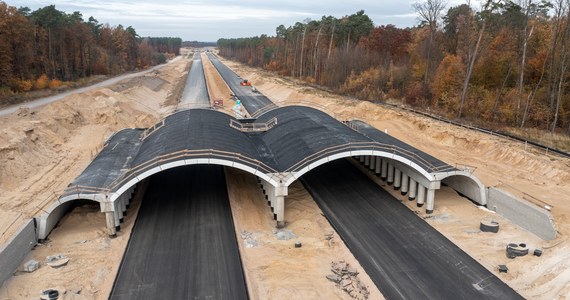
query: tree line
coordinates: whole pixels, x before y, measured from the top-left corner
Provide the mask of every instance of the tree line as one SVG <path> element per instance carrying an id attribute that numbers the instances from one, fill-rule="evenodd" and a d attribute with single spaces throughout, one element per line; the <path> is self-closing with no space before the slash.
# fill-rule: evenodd
<path id="1" fill-rule="evenodd" d="M 418 26 L 410 28 L 399 28 L 393 25 L 375 26 L 363 10 L 340 18 L 325 15 L 319 20 L 307 19 L 290 27 L 277 26 L 275 36 L 262 35 L 257 37 L 218 40 L 220 55 L 285 75 L 295 77 L 340 93 L 372 101 L 384 101 L 388 99 L 403 99 L 408 105 L 455 119 L 466 119 L 492 127 L 496 124 L 522 128 L 531 127 L 570 133 L 570 92 L 568 88 L 570 76 L 570 8 L 567 0 L 527 0 L 509 1 L 485 0 L 479 9 L 464 4 L 447 8 L 443 0 L 426 0 L 412 4 L 420 21 Z"/>
<path id="2" fill-rule="evenodd" d="M 79 11 L 70 14 L 57 10 L 53 4 L 33 11 L 26 7 L 17 8 L 0 1 L 0 96 L 37 89 L 56 87 L 67 81 L 73 81 L 94 75 L 113 75 L 133 70 L 146 68 L 166 61 L 165 54 L 178 55 L 182 40 L 178 38 L 162 37 L 158 38 L 140 37 L 133 27 L 118 25 L 113 27 L 108 24 L 102 24 L 92 17 L 85 21 Z"/>

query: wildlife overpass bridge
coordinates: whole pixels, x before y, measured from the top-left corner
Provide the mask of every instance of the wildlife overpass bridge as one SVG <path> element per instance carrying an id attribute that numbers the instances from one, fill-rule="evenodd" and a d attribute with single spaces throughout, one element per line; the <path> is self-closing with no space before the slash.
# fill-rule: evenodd
<path id="1" fill-rule="evenodd" d="M 472 170 L 459 168 L 450 165 L 358 120 L 341 122 L 317 109 L 301 106 L 289 106 L 272 109 L 262 114 L 255 120 L 240 120 L 212 109 L 192 109 L 176 112 L 148 129 L 125 129 L 114 134 L 91 163 L 68 187 L 59 199 L 46 208 L 39 220 L 39 238 L 44 240 L 74 200 L 86 199 L 99 202 L 101 209 L 106 215 L 107 226 L 111 235 L 115 234 L 137 184 L 154 174 L 175 167 L 197 164 L 212 164 L 238 168 L 259 177 L 278 225 L 283 227 L 285 219 L 285 202 L 289 185 L 314 168 L 334 160 L 351 157 L 359 160 L 390 184 L 421 206 L 425 203 L 427 213 L 433 212 L 435 201 L 435 191 L 444 183 L 481 205 L 487 204 L 484 185 L 472 174 Z"/>

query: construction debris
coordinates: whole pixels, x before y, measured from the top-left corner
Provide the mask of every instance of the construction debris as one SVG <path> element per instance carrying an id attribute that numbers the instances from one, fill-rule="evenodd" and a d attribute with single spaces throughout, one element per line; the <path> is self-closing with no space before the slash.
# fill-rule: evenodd
<path id="1" fill-rule="evenodd" d="M 66 256 L 62 254 L 56 254 L 58 255 L 48 256 L 46 257 L 47 265 L 49 265 L 51 267 L 56 268 L 64 266 L 69 262 L 69 258 Z"/>
<path id="2" fill-rule="evenodd" d="M 358 271 L 343 260 L 331 263 L 331 270 L 334 274 L 327 275 L 326 278 L 336 283 L 337 286 L 346 292 L 354 299 L 363 300 L 368 298 L 370 294 L 367 287 L 362 284 L 357 276 L 358 275 Z"/>
<path id="3" fill-rule="evenodd" d="M 480 222 L 480 230 L 483 232 L 488 232 L 497 233 L 499 230 L 499 223 L 493 220 L 489 220 L 485 219 Z"/>
<path id="4" fill-rule="evenodd" d="M 518 256 L 524 256 L 528 254 L 529 250 L 526 244 L 524 243 L 517 244 L 515 243 L 509 243 L 506 248 L 506 254 L 508 258 L 514 258 Z"/>
<path id="5" fill-rule="evenodd" d="M 245 230 L 242 230 L 241 232 L 241 236 L 244 241 L 246 248 L 253 248 L 258 246 L 259 245 L 252 235 L 254 234 Z"/>
<path id="6" fill-rule="evenodd" d="M 290 230 L 282 229 L 276 230 L 278 229 L 274 229 L 273 232 L 277 239 L 280 240 L 288 240 L 298 237 Z"/>
<path id="7" fill-rule="evenodd" d="M 24 271 L 29 272 L 33 272 L 39 268 L 40 267 L 40 263 L 38 261 L 34 260 L 30 260 L 24 264 Z"/>
<path id="8" fill-rule="evenodd" d="M 59 295 L 59 292 L 55 289 L 49 289 L 41 291 L 40 295 L 40 299 L 45 300 L 53 300 L 58 299 Z"/>
<path id="9" fill-rule="evenodd" d="M 507 273 L 508 271 L 508 267 L 505 265 L 500 265 L 498 266 L 499 270 L 499 273 Z"/>

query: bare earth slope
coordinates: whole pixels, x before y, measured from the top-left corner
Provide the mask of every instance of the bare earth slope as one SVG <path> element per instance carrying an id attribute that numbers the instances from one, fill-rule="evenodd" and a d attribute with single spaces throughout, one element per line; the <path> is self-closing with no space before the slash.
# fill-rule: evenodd
<path id="1" fill-rule="evenodd" d="M 222 60 L 241 76 L 248 79 L 265 95 L 278 104 L 311 103 L 342 120 L 361 119 L 409 144 L 451 164 L 469 165 L 476 168 L 475 175 L 487 186 L 496 186 L 522 198 L 538 204 L 546 203 L 553 207 L 552 211 L 559 234 L 556 240 L 544 241 L 499 216 L 479 209 L 446 186 L 436 193 L 435 214 L 432 218 L 425 215 L 424 210 L 416 208 L 414 202 L 404 201 L 429 223 L 525 297 L 536 299 L 570 299 L 570 217 L 570 207 L 566 204 L 570 190 L 570 160 L 540 152 L 519 143 L 472 131 L 429 119 L 401 110 L 393 109 L 368 102 L 352 100 L 304 86 L 298 82 L 289 79 L 277 77 L 270 73 L 234 62 Z M 510 260 L 505 257 L 505 245 L 510 242 L 526 242 L 530 248 L 544 248 L 544 255 L 540 257 L 528 256 Z M 479 221 L 487 217 L 493 217 L 501 223 L 501 231 L 496 235 L 478 232 Z M 498 274 L 497 264 L 506 264 L 510 270 L 507 274 Z M 401 198 L 399 193 L 393 193 Z"/>
<path id="2" fill-rule="evenodd" d="M 181 78 L 188 62 L 185 58 L 177 61 L 162 68 L 139 77 L 127 79 L 107 88 L 96 88 L 83 93 L 70 95 L 60 101 L 35 109 L 21 109 L 15 113 L 0 118 L 0 187 L 0 234 L 6 233 L 0 239 L 0 244 L 20 225 L 22 220 L 31 218 L 45 205 L 53 200 L 74 178 L 80 174 L 110 135 L 123 128 L 151 126 L 171 109 L 163 104 L 173 97 L 171 92 Z"/>
<path id="3" fill-rule="evenodd" d="M 430 218 L 412 202 L 404 201 L 429 223 L 525 297 L 535 299 L 570 299 L 570 242 L 566 239 L 570 233 L 570 208 L 564 205 L 570 190 L 570 160 L 528 150 L 521 144 L 454 127 L 398 110 L 390 109 L 372 103 L 355 101 L 319 91 L 256 69 L 225 61 L 241 76 L 250 80 L 263 93 L 276 102 L 310 102 L 343 119 L 362 119 L 404 141 L 449 163 L 465 164 L 476 167 L 475 175 L 488 186 L 496 186 L 533 201 L 533 197 L 550 204 L 560 234 L 556 240 L 546 242 L 501 218 L 478 208 L 446 187 L 436 193 L 436 212 Z M 84 169 L 109 135 L 125 127 L 148 127 L 171 110 L 189 61 L 184 59 L 142 77 L 133 78 L 107 88 L 101 88 L 68 97 L 59 102 L 33 110 L 22 110 L 0 120 L 0 244 L 24 221 L 35 214 Z M 328 255 L 333 259 L 350 259 L 350 253 L 344 253 L 340 243 L 329 246 L 323 236 L 331 228 L 319 215 L 319 210 L 302 187 L 293 187 L 286 203 L 289 226 L 307 248 L 291 249 L 291 241 L 277 241 L 267 225 L 272 223 L 266 211 L 255 211 L 260 215 L 255 218 L 239 213 L 240 209 L 260 206 L 251 199 L 259 196 L 248 177 L 235 171 L 228 181 L 236 229 L 250 231 L 259 242 L 273 246 L 277 253 L 272 259 L 256 247 L 245 249 L 241 240 L 244 264 L 249 264 L 258 281 L 257 297 L 300 299 L 315 291 L 315 285 L 324 288 L 318 295 L 334 298 L 345 298 L 345 294 L 334 291 L 334 284 L 320 277 L 296 276 L 296 272 L 314 271 L 319 276 L 328 272 L 328 265 L 321 260 Z M 40 289 L 53 285 L 65 285 L 69 292 L 64 299 L 106 299 L 118 262 L 116 253 L 122 253 L 128 232 L 128 219 L 118 239 L 109 240 L 104 233 L 104 215 L 94 210 L 81 210 L 69 215 L 51 235 L 52 243 L 35 249 L 30 257 L 40 260 L 57 253 L 74 253 L 70 264 L 57 272 L 44 267 L 34 273 L 16 276 L 0 289 L 0 298 L 35 298 Z M 505 257 L 504 248 L 507 242 L 526 242 L 532 248 L 544 248 L 544 255 L 540 257 L 528 256 L 510 260 Z M 502 224 L 499 234 L 482 233 L 478 231 L 479 220 L 491 216 Z M 508 264 L 509 274 L 497 274 L 497 264 Z M 317 260 L 310 249 L 323 253 Z M 382 297 L 375 291 L 370 298 Z M 301 294 L 290 294 L 301 287 Z M 281 285 L 284 280 L 295 284 Z M 364 275 L 363 282 L 371 282 Z"/>

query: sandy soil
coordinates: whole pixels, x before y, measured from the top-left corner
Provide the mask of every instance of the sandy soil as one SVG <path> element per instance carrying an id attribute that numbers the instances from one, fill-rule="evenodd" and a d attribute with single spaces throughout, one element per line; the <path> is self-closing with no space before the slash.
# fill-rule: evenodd
<path id="1" fill-rule="evenodd" d="M 113 240 L 109 237 L 105 228 L 105 215 L 100 212 L 99 204 L 94 202 L 77 207 L 60 221 L 60 225 L 51 232 L 49 240 L 35 247 L 26 261 L 33 259 L 40 262 L 40 268 L 33 273 L 17 272 L 0 290 L 0 299 L 38 299 L 41 290 L 52 288 L 59 290 L 62 300 L 101 299 L 107 299 L 115 278 L 137 214 L 146 185 L 142 185 L 133 199 L 122 224 L 121 229 Z M 68 264 L 62 267 L 56 268 L 49 267 L 46 263 L 46 256 L 61 254 L 68 256 L 70 260 Z"/>
<path id="2" fill-rule="evenodd" d="M 231 95 L 233 94 L 231 90 L 209 59 L 206 53 L 201 53 L 201 56 L 204 68 L 209 94 L 213 106 L 215 98 L 223 101 L 223 107 L 215 107 L 220 110 L 230 115 L 235 116 L 235 113 L 232 109 L 236 103 L 235 99 Z M 240 110 L 242 115 L 247 117 L 247 112 L 242 105 Z"/>
<path id="3" fill-rule="evenodd" d="M 474 174 L 487 186 L 496 186 L 540 206 L 547 204 L 553 207 L 552 212 L 559 233 L 556 240 L 544 241 L 495 214 L 480 209 L 447 187 L 437 191 L 434 216 L 425 219 L 429 223 L 525 297 L 536 299 L 570 299 L 570 243 L 568 239 L 570 232 L 570 207 L 564 205 L 570 193 L 570 160 L 540 152 L 523 144 L 472 131 L 422 117 L 403 110 L 389 108 L 368 102 L 356 101 L 304 86 L 295 80 L 277 77 L 270 73 L 229 61 L 224 61 L 240 75 L 251 80 L 262 93 L 280 105 L 300 103 L 313 105 L 334 115 L 341 120 L 361 119 L 382 130 L 387 129 L 388 133 L 451 164 L 466 165 L 476 168 Z M 505 257 L 505 245 L 509 242 L 525 242 L 533 249 L 539 247 L 545 249 L 542 257 L 528 256 L 510 260 Z M 478 232 L 479 221 L 484 218 L 493 218 L 501 222 L 500 232 L 496 235 Z M 498 274 L 497 264 L 507 264 L 510 271 L 506 274 Z M 415 203 L 406 200 L 407 204 L 425 218 L 424 211 L 415 208 Z"/>
<path id="4" fill-rule="evenodd" d="M 410 201 L 404 201 L 429 223 L 527 298 L 538 299 L 570 299 L 570 242 L 566 239 L 570 232 L 569 209 L 563 205 L 570 191 L 570 160 L 540 153 L 521 144 L 454 127 L 398 110 L 390 109 L 367 102 L 359 102 L 305 87 L 297 82 L 227 61 L 242 77 L 250 79 L 259 90 L 275 102 L 288 103 L 305 102 L 327 111 L 342 120 L 355 118 L 362 119 L 412 145 L 452 164 L 466 164 L 477 168 L 475 173 L 487 186 L 496 186 L 537 203 L 545 202 L 552 206 L 560 237 L 553 241 L 543 241 L 498 216 L 477 207 L 448 188 L 436 192 L 436 212 L 429 218 Z M 177 85 L 184 77 L 189 60 L 180 60 L 155 72 L 111 86 L 68 97 L 61 101 L 38 109 L 21 111 L 0 119 L 0 203 L 0 225 L 0 244 L 21 224 L 21 220 L 35 215 L 84 169 L 111 133 L 125 127 L 148 127 L 173 109 Z M 294 240 L 279 241 L 272 232 L 274 224 L 254 177 L 235 170 L 228 170 L 228 186 L 247 277 L 257 298 L 293 299 L 321 298 L 348 299 L 345 294 L 324 278 L 329 272 L 331 260 L 343 259 L 362 270 L 335 233 L 331 247 L 324 237 L 332 230 L 308 195 L 297 182 L 292 186 L 286 199 L 286 218 L 289 229 L 298 237 Z M 0 298 L 17 299 L 35 297 L 43 287 L 57 285 L 69 291 L 67 297 L 104 298 L 110 287 L 126 242 L 123 238 L 109 239 L 104 235 L 104 215 L 84 207 L 69 215 L 50 236 L 51 243 L 33 250 L 30 256 L 44 262 L 45 256 L 63 252 L 72 258 L 68 266 L 57 270 L 44 267 L 32 274 L 17 274 L 0 289 Z M 542 247 L 545 251 L 542 257 L 527 256 L 509 260 L 504 256 L 505 243 L 514 241 L 526 242 L 531 248 Z M 501 222 L 501 231 L 495 235 L 477 231 L 481 218 L 493 218 Z M 259 246 L 247 248 L 241 236 L 242 230 L 249 232 Z M 509 274 L 498 274 L 496 268 L 499 263 L 508 264 Z M 360 279 L 369 287 L 375 287 L 363 272 Z M 296 239 L 305 245 L 298 250 L 292 246 Z M 381 297 L 375 288 L 371 288 L 373 299 Z"/>
<path id="5" fill-rule="evenodd" d="M 325 277 L 331 273 L 331 262 L 344 260 L 359 271 L 359 279 L 369 290 L 371 299 L 383 299 L 382 295 L 340 238 L 325 218 L 316 204 L 299 181 L 290 186 L 285 206 L 287 225 L 285 230 L 295 235 L 289 240 L 277 240 L 275 222 L 272 218 L 272 214 L 255 177 L 240 170 L 226 168 L 226 175 L 231 206 L 250 295 L 252 299 L 353 299 Z M 301 248 L 294 248 L 295 241 L 303 243 Z M 333 236 L 330 240 L 326 236 Z"/>
<path id="6" fill-rule="evenodd" d="M 102 147 L 106 139 L 113 133 L 123 128 L 151 126 L 174 108 L 167 105 L 175 96 L 176 86 L 184 82 L 189 60 L 179 59 L 159 69 L 138 77 L 127 79 L 111 86 L 68 96 L 60 101 L 34 109 L 21 109 L 15 113 L 0 118 L 0 208 L 0 244 L 4 243 L 28 219 L 41 213 L 41 209 L 52 202 L 71 181 L 80 174 Z M 69 266 L 61 269 L 42 268 L 34 273 L 13 277 L 0 288 L 0 298 L 27 299 L 38 296 L 41 289 L 57 284 L 69 291 L 81 286 L 86 299 L 97 298 L 101 290 L 110 290 L 115 272 L 126 244 L 126 238 L 109 239 L 104 236 L 105 218 L 100 212 L 80 209 L 61 222 L 62 227 L 54 230 L 49 238 L 52 242 L 36 248 L 29 256 L 43 262 L 46 256 L 63 252 L 73 258 Z M 88 242 L 76 244 L 79 240 Z"/>

